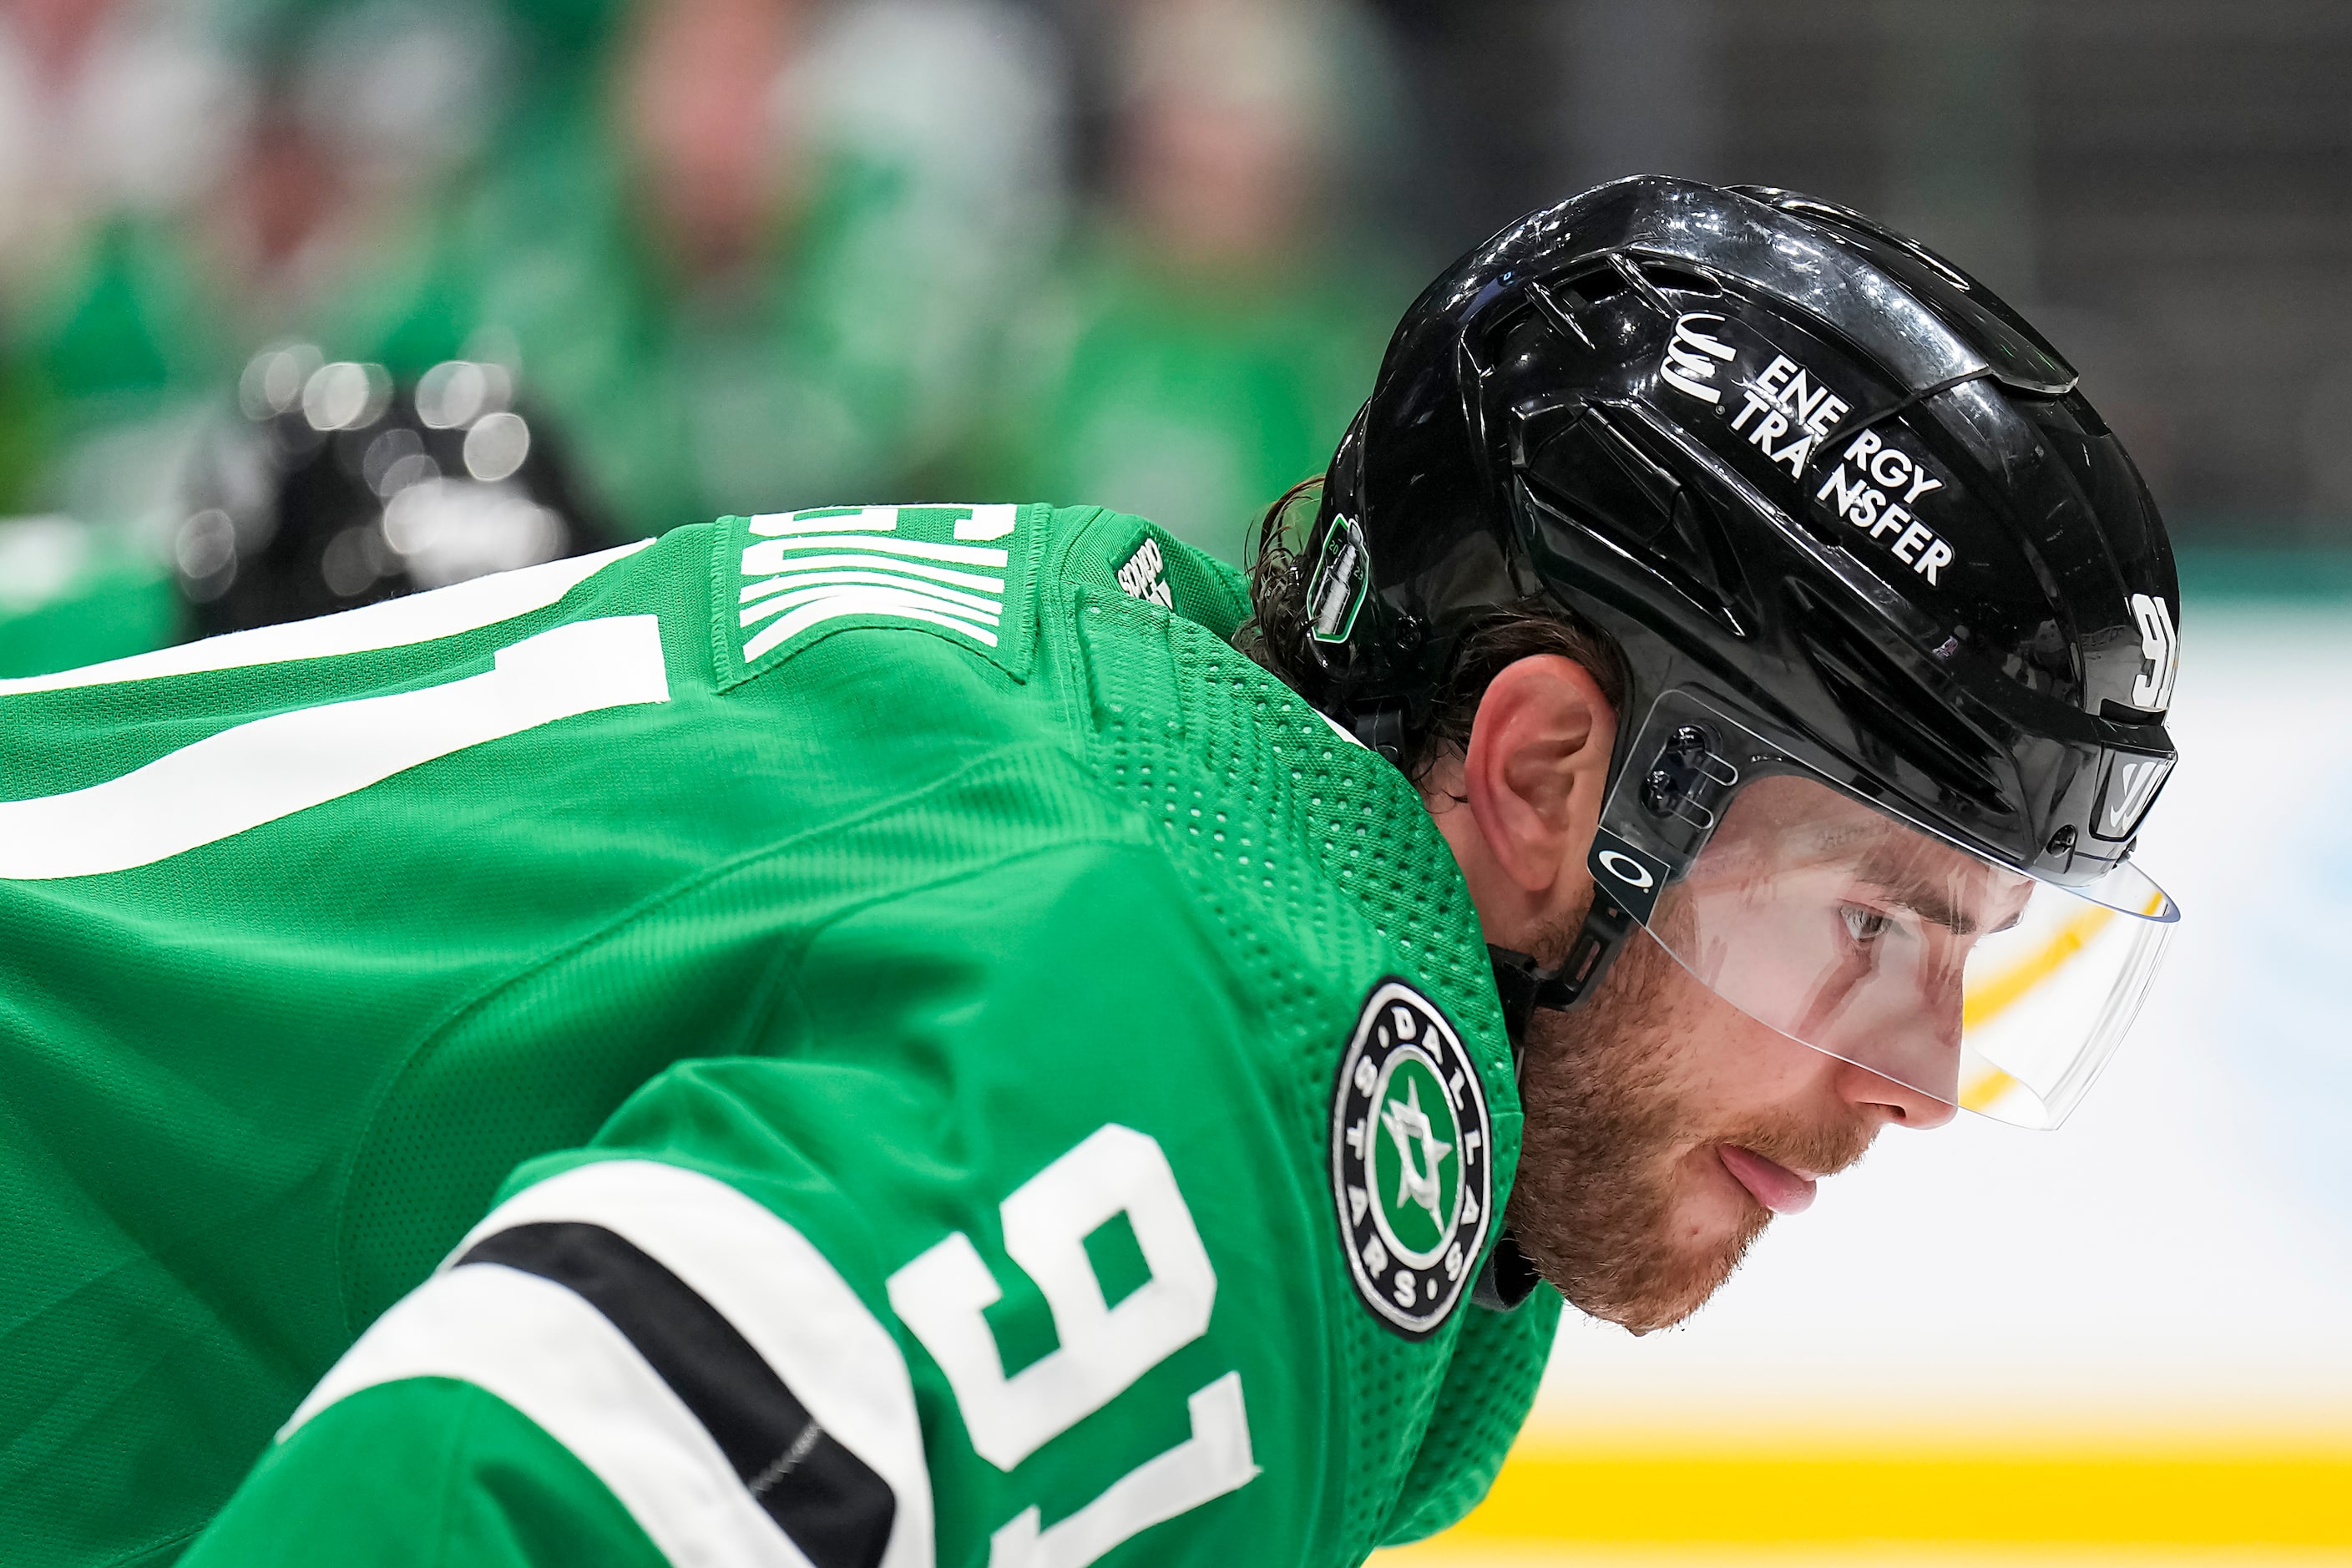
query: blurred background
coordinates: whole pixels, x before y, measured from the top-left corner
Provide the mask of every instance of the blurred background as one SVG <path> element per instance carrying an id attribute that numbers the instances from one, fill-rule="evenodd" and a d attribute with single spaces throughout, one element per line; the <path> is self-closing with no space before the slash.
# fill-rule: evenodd
<path id="1" fill-rule="evenodd" d="M 2074 357 L 2210 579 L 2332 589 L 2352 506 L 2352 319 L 2336 301 L 2352 237 L 2352 9 L 2327 0 L 6 0 L 0 4 L 0 676 L 295 612 L 311 613 L 728 512 L 948 494 L 1100 502 L 1141 512 L 1232 558 L 1255 511 L 1324 462 L 1419 280 L 1516 215 L 1602 179 L 1643 169 L 1783 184 L 1854 205 L 1923 235 L 2029 311 Z"/>
<path id="2" fill-rule="evenodd" d="M 2143 468 L 2183 547 L 2188 655 L 2176 710 L 2185 757 L 2144 850 L 2189 914 L 2142 1033 L 2075 1123 L 2053 1137 L 1977 1125 L 1889 1149 L 1762 1245 L 1751 1267 L 1687 1330 L 1641 1341 L 1571 1322 L 1530 1432 L 1487 1509 L 1405 1563 L 2352 1559 L 2352 1069 L 2340 990 L 2352 899 L 2352 7 L 2336 0 L 0 0 L 0 678 L 70 667 L 215 631 L 335 609 L 734 512 L 932 497 L 1098 502 L 1143 513 L 1231 560 L 1257 510 L 1325 462 L 1418 282 L 1519 212 L 1633 171 L 1783 184 L 1864 208 L 1945 249 L 2045 327 Z"/>

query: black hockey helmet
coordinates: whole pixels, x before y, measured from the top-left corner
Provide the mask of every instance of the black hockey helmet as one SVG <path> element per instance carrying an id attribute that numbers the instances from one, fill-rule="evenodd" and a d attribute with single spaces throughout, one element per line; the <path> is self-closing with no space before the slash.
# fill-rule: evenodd
<path id="1" fill-rule="evenodd" d="M 447 361 L 403 384 L 376 363 L 328 361 L 314 345 L 291 342 L 267 346 L 251 359 L 239 383 L 239 408 L 208 428 L 181 476 L 181 518 L 173 542 L 177 583 L 200 636 L 315 616 L 602 547 L 619 541 L 581 493 L 559 437 L 542 415 L 517 398 L 513 374 L 497 362 Z"/>
<path id="2" fill-rule="evenodd" d="M 1629 683 L 1592 868 L 1597 898 L 1581 942 L 1557 973 L 1499 959 L 1507 1005 L 1567 1005 L 1591 985 L 1636 921 L 1727 997 L 1783 1031 L 1943 1097 L 2051 1125 L 2077 1100 L 2136 1009 L 2175 910 L 2127 861 L 2135 833 L 2176 757 L 2163 723 L 2176 669 L 2179 586 L 2164 528 L 2139 477 L 2055 350 L 2001 300 L 1927 249 L 1846 208 L 1784 191 L 1643 176 L 1608 184 L 1517 222 L 1465 257 L 1420 296 L 1393 336 L 1371 395 L 1339 447 L 1307 542 L 1308 699 L 1394 758 L 1423 734 L 1433 695 L 1464 635 L 1501 607 L 1560 605 L 1614 640 Z M 1838 1028 L 1885 1034 L 1851 989 L 1853 952 L 1783 952 L 1745 981 L 1727 968 L 1727 921 L 1763 926 L 1799 919 L 1761 868 L 1789 869 L 1841 832 L 1805 819 L 1804 788 L 1832 814 L 1859 806 L 1916 833 L 1902 879 L 1941 879 L 1944 893 L 1913 900 L 1951 916 L 1960 878 L 1982 909 L 1955 917 L 1966 941 L 1913 957 L 1909 982 L 1952 992 L 1927 1010 L 2020 1037 L 1997 1057 L 1832 1038 Z M 1887 910 L 1822 892 L 1808 916 L 1876 933 Z M 2049 978 L 2091 948 L 2115 971 L 2091 1002 Z M 2029 884 L 2075 897 L 2028 900 Z M 1893 878 L 1884 844 L 1871 875 Z"/>

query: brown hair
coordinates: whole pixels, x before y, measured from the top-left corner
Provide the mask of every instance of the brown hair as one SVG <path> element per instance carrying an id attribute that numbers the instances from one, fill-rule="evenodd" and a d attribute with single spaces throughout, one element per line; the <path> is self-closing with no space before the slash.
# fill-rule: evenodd
<path id="1" fill-rule="evenodd" d="M 1611 639 L 1572 611 L 1548 597 L 1530 596 L 1492 606 L 1457 637 L 1418 723 L 1409 722 L 1402 766 L 1417 784 L 1450 749 L 1466 749 L 1475 714 L 1488 683 L 1507 666 L 1530 657 L 1558 654 L 1585 668 L 1612 706 L 1622 712 L 1628 687 L 1620 653 Z M 1234 647 L 1297 690 L 1310 689 L 1316 657 L 1310 646 L 1307 604 L 1309 563 L 1294 545 L 1293 515 L 1300 503 L 1318 495 L 1324 482 L 1319 475 L 1295 485 L 1269 507 L 1255 530 L 1255 556 L 1245 563 L 1255 616 L 1234 637 Z"/>

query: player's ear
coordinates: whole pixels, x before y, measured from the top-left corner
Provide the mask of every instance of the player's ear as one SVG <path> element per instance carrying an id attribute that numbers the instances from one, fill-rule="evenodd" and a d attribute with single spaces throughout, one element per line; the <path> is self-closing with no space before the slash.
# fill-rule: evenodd
<path id="1" fill-rule="evenodd" d="M 1581 887 L 1589 880 L 1583 864 L 1598 823 L 1617 725 L 1613 709 L 1586 668 L 1564 657 L 1542 654 L 1507 665 L 1489 683 L 1480 701 L 1464 760 L 1463 793 L 1494 864 L 1521 892 L 1539 901 Z"/>

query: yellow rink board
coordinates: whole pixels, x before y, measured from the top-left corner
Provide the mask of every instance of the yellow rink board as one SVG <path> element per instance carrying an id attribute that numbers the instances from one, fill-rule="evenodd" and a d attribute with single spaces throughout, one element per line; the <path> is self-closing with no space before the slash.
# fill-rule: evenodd
<path id="1" fill-rule="evenodd" d="M 1483 1553 L 1511 1548 L 2063 1547 L 2264 1548 L 2352 1557 L 2352 1444 L 2232 1442 L 2210 1447 L 2121 1440 L 2100 1446 L 1939 1446 L 1917 1439 L 1792 1445 L 1777 1450 L 1574 1447 L 1538 1439 L 1516 1450 L 1486 1501 L 1457 1528 L 1424 1547 L 1381 1559 L 1402 1568 L 1414 1558 Z"/>
<path id="2" fill-rule="evenodd" d="M 1450 1539 L 1375 1553 L 1367 1568 L 2340 1568 L 2352 1562 L 2352 1553 L 2341 1548 L 2277 1547 L 2186 1547 L 2136 1545 L 1930 1545 L 1913 1542 L 1774 1545 L 1572 1545 L 1549 1547 L 1492 1542 L 1450 1542 Z"/>

